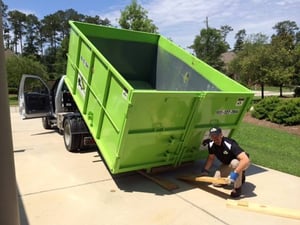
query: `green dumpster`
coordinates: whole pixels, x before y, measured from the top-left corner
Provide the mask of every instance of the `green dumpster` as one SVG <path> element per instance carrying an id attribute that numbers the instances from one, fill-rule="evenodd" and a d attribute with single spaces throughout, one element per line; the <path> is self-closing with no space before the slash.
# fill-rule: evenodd
<path id="1" fill-rule="evenodd" d="M 201 141 L 208 136 L 207 131 L 211 126 L 217 125 L 222 127 L 226 135 L 230 136 L 238 126 L 248 108 L 253 96 L 252 92 L 243 86 L 219 72 L 160 35 L 114 28 L 78 22 L 70 21 L 71 28 L 67 69 L 66 83 L 108 167 L 113 174 L 143 169 L 150 170 L 156 167 L 166 166 L 177 167 L 186 162 L 197 160 L 206 157 L 207 152 L 201 149 Z"/>

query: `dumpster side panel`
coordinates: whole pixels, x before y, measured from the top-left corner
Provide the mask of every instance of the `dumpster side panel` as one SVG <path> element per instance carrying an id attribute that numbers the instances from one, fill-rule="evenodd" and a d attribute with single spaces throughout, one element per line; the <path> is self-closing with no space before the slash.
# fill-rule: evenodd
<path id="1" fill-rule="evenodd" d="M 124 90 L 128 91 L 128 84 L 122 85 L 123 80 L 110 64 L 103 60 L 103 56 L 90 43 L 73 31 L 72 33 L 71 31 L 70 46 L 76 50 L 69 51 L 67 70 L 67 76 L 65 80 L 66 84 L 72 92 L 73 97 L 80 111 L 106 162 L 109 168 L 113 168 L 117 159 L 119 141 L 121 136 L 121 130 L 129 103 L 127 98 L 123 98 Z"/>
<path id="2" fill-rule="evenodd" d="M 238 127 L 244 115 L 249 108 L 250 103 L 252 99 L 252 93 L 230 93 L 210 92 L 206 92 L 201 101 L 198 105 L 195 111 L 195 115 L 193 119 L 192 124 L 189 128 L 189 131 L 183 144 L 181 154 L 178 158 L 176 163 L 179 165 L 184 162 L 192 160 L 198 158 L 203 158 L 204 154 L 203 150 L 208 150 L 202 146 L 201 147 L 202 140 L 209 137 L 208 130 L 213 126 L 217 126 L 222 127 L 224 135 L 230 137 L 233 133 Z"/>
<path id="3" fill-rule="evenodd" d="M 205 98 L 201 103 L 201 106 L 198 108 L 197 113 L 199 115 L 195 123 L 196 126 L 205 126 L 209 129 L 209 126 L 235 126 L 239 124 L 241 118 L 248 109 L 249 103 L 252 97 L 251 93 L 247 94 L 239 93 L 230 93 L 214 92 L 206 93 Z"/>
<path id="4" fill-rule="evenodd" d="M 68 55 L 73 62 L 77 62 L 76 61 L 78 57 L 78 50 L 79 38 L 80 38 L 78 34 L 72 29 L 71 28 L 70 35 Z"/>
<path id="5" fill-rule="evenodd" d="M 182 72 L 181 76 L 185 79 L 178 79 L 177 77 L 179 83 L 182 83 L 182 80 L 184 80 L 186 84 L 185 86 L 189 86 L 196 89 L 198 91 L 218 91 L 231 92 L 248 93 L 252 92 L 237 82 L 228 77 L 207 64 L 191 54 L 190 54 L 169 40 L 162 36 L 159 37 L 158 47 L 160 48 L 159 53 L 161 54 L 162 60 L 166 60 L 164 58 L 166 54 L 169 54 L 176 58 L 181 62 L 181 66 L 179 67 Z M 172 73 L 168 74 L 165 74 L 162 80 L 163 80 L 162 85 L 166 85 L 165 84 L 164 80 L 170 80 L 174 79 L 173 74 Z M 184 68 L 183 64 L 187 65 L 188 71 L 182 70 Z M 193 71 L 203 78 L 196 78 Z M 197 87 L 193 87 L 193 83 L 195 83 L 195 78 L 199 89 Z M 187 71 L 189 76 L 185 75 Z M 203 80 L 200 83 L 199 80 Z M 187 90 L 192 90 L 191 88 Z M 176 74 L 175 79 L 177 75 Z"/>
<path id="6" fill-rule="evenodd" d="M 128 41 L 108 39 L 102 38 L 99 42 L 99 38 L 91 37 L 89 39 L 93 44 L 106 58 L 116 69 L 128 82 L 137 80 L 147 82 L 153 90 L 155 86 L 155 72 L 156 64 L 157 48 L 156 44 L 136 42 L 137 41 Z"/>
<path id="7" fill-rule="evenodd" d="M 199 98 L 197 93 L 191 93 L 179 94 L 175 92 L 171 93 L 161 92 L 134 91 L 132 98 L 132 104 L 129 108 L 127 116 L 127 120 L 123 138 L 120 148 L 120 161 L 118 167 L 119 171 L 128 171 L 138 169 L 147 169 L 158 166 L 167 165 L 173 165 L 178 157 L 190 117 L 191 117 L 195 98 Z"/>
<path id="8" fill-rule="evenodd" d="M 156 90 L 163 90 L 186 91 L 220 91 L 215 85 L 205 78 L 202 74 L 197 71 L 190 65 L 185 63 L 180 59 L 171 54 L 163 48 L 159 47 L 157 57 L 157 67 Z M 172 77 L 169 76 L 172 75 Z"/>

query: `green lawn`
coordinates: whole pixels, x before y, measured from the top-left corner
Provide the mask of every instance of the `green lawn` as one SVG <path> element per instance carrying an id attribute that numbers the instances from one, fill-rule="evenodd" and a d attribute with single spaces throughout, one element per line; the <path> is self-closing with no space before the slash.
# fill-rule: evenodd
<path id="1" fill-rule="evenodd" d="M 11 95 L 10 93 L 9 98 L 9 105 L 18 105 L 18 99 L 17 95 Z"/>
<path id="2" fill-rule="evenodd" d="M 241 147 L 250 154 L 251 161 L 256 164 L 273 169 L 294 175 L 300 176 L 300 151 L 299 146 L 300 140 L 300 136 L 289 134 L 287 132 L 276 130 L 247 123 L 242 123 L 239 128 L 233 136 L 234 139 L 238 141 Z"/>

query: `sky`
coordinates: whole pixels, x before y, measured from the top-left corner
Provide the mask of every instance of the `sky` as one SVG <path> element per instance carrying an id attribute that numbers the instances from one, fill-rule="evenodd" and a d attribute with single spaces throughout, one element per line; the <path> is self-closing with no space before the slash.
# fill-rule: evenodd
<path id="1" fill-rule="evenodd" d="M 241 29 L 245 29 L 247 35 L 261 33 L 270 36 L 275 33 L 274 25 L 285 20 L 295 21 L 300 29 L 300 0 L 138 0 L 137 2 L 148 12 L 148 16 L 158 28 L 158 32 L 162 35 L 170 39 L 175 43 L 185 49 L 192 45 L 195 38 L 206 25 L 205 21 L 207 17 L 209 27 L 220 29 L 219 28 L 224 25 L 228 25 L 232 27 L 233 31 L 229 33 L 226 40 L 233 49 L 235 41 L 234 35 Z M 8 6 L 8 10 L 18 10 L 28 14 L 34 14 L 41 19 L 45 16 L 54 13 L 59 10 L 73 9 L 80 13 L 87 15 L 94 16 L 98 15 L 102 19 L 108 18 L 113 25 L 118 27 L 118 20 L 120 17 L 120 13 L 125 7 L 131 3 L 131 0 L 51 0 L 46 1 L 40 0 L 2 0 Z"/>

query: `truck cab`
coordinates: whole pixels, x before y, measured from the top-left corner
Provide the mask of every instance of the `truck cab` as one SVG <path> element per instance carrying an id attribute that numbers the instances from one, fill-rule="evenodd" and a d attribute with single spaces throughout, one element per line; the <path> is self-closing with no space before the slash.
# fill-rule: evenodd
<path id="1" fill-rule="evenodd" d="M 50 88 L 44 80 L 38 76 L 34 75 L 23 75 L 19 87 L 19 111 L 22 119 L 42 118 L 42 124 L 45 129 L 57 129 L 59 133 L 64 135 L 65 147 L 70 151 L 76 151 L 87 146 L 94 145 L 94 141 L 90 135 L 88 130 L 74 101 L 71 94 L 64 81 L 65 75 L 54 81 Z"/>

